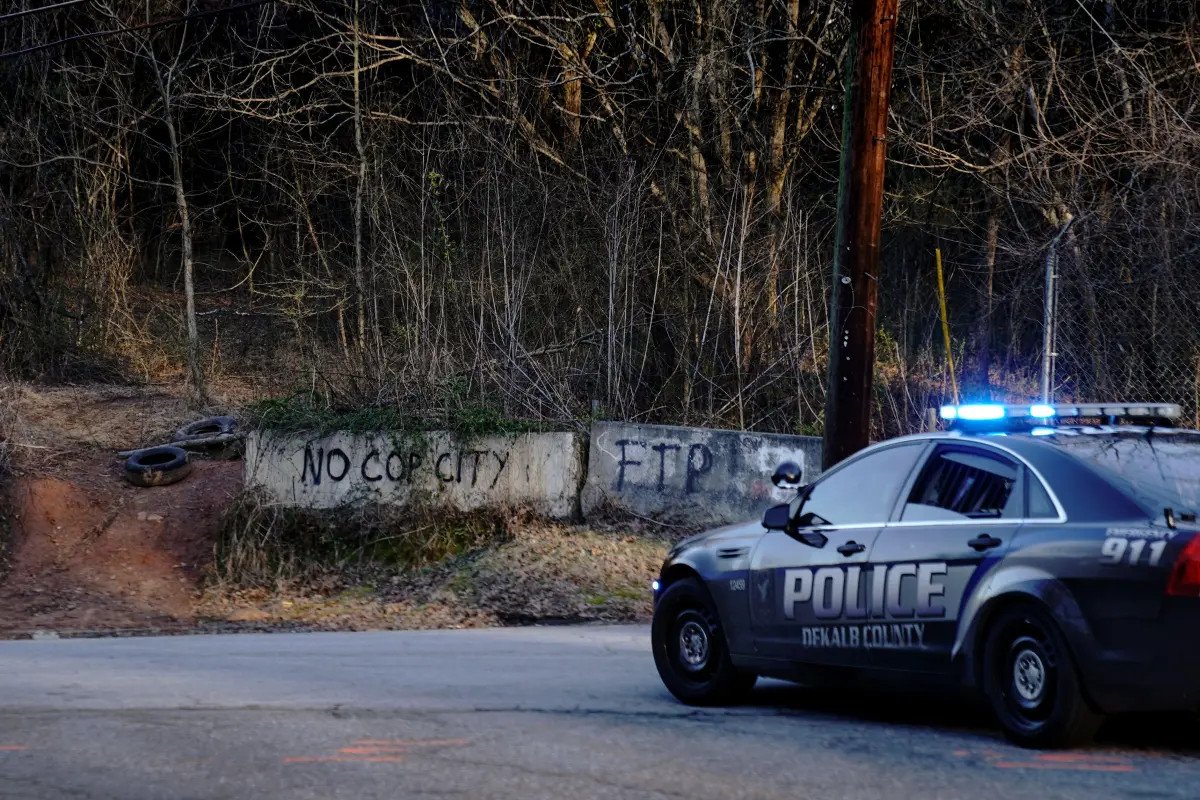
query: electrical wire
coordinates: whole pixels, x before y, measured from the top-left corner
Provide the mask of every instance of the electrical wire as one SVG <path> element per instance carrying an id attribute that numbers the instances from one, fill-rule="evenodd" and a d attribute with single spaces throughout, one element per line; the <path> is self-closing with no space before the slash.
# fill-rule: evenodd
<path id="1" fill-rule="evenodd" d="M 0 53 L 0 61 L 33 53 L 74 42 L 124 33 L 135 32 L 184 23 L 191 20 L 227 13 L 259 6 L 274 2 L 274 0 L 250 0 L 252 1 L 221 8 L 187 14 L 180 17 L 152 22 L 130 27 L 112 29 L 81 34 L 15 51 Z"/>
<path id="2" fill-rule="evenodd" d="M 50 5 L 13 12 L 6 14 L 0 16 L 0 22 L 42 12 L 54 10 L 60 8 L 76 5 L 86 0 L 63 0 L 65 1 Z"/>

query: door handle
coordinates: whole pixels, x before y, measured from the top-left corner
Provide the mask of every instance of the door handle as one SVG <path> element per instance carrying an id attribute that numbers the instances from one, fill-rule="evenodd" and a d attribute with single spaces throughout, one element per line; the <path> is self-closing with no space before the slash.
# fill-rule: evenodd
<path id="1" fill-rule="evenodd" d="M 836 548 L 839 553 L 847 557 L 864 551 L 867 547 L 863 544 L 860 544 L 853 541 L 850 541 Z"/>
<path id="2" fill-rule="evenodd" d="M 1002 544 L 1002 540 L 985 533 L 971 540 L 966 544 L 975 550 L 981 552 L 988 549 L 996 547 Z"/>

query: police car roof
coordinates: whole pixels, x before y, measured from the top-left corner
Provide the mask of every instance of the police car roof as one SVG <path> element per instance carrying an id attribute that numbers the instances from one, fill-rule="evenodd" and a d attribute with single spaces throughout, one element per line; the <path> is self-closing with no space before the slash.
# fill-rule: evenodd
<path id="1" fill-rule="evenodd" d="M 1098 522 L 1137 515 L 1133 503 L 1144 512 L 1155 513 L 1155 504 L 1148 499 L 1158 492 L 1146 493 L 1145 481 L 1155 482 L 1164 474 L 1163 463 L 1158 459 L 1184 453 L 1186 464 L 1173 463 L 1165 470 L 1173 476 L 1195 473 L 1200 487 L 1200 431 L 1147 425 L 1059 425 L 1046 430 L 982 433 L 957 430 L 916 434 L 893 440 L 968 442 L 991 446 L 1016 456 L 1034 469 L 1051 488 L 1072 520 Z M 1198 504 L 1179 498 L 1187 507 L 1194 508 Z M 1112 491 L 1097 491 L 1105 486 Z"/>

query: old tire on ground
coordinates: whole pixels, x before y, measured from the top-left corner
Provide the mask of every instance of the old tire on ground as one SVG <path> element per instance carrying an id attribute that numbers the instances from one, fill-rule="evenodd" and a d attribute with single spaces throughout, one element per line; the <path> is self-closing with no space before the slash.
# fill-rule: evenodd
<path id="1" fill-rule="evenodd" d="M 1103 719 L 1089 704 L 1083 695 L 1077 670 L 1062 634 L 1047 613 L 1031 605 L 1004 610 L 990 623 L 984 649 L 983 690 L 997 718 L 1009 739 L 1021 746 L 1039 748 L 1061 748 L 1086 743 L 1095 733 Z"/>
<path id="2" fill-rule="evenodd" d="M 214 416 L 192 422 L 180 428 L 176 433 L 176 441 L 184 441 L 207 438 L 215 436 L 233 433 L 237 426 L 236 420 L 229 416 Z"/>
<path id="3" fill-rule="evenodd" d="M 753 686 L 757 676 L 737 670 L 730 659 L 724 633 L 714 604 L 707 590 L 698 579 L 688 578 L 672 583 L 664 592 L 655 609 L 651 631 L 653 654 L 656 667 L 665 685 L 675 697 L 686 704 L 703 706 L 733 704 L 743 698 Z"/>
<path id="4" fill-rule="evenodd" d="M 125 476 L 134 485 L 146 487 L 169 485 L 183 479 L 191 472 L 192 466 L 187 452 L 181 448 L 170 446 L 161 446 L 136 451 L 127 458 L 125 465 Z"/>

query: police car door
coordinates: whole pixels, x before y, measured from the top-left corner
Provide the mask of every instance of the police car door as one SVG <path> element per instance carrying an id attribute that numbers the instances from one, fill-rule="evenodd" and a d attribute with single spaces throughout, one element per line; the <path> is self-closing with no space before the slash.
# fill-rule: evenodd
<path id="1" fill-rule="evenodd" d="M 797 523 L 796 537 L 781 531 L 768 531 L 759 541 L 751 557 L 751 621 L 757 656 L 810 663 L 856 665 L 864 661 L 858 626 L 866 617 L 867 597 L 863 576 L 875 537 L 894 508 L 901 488 L 910 482 L 910 474 L 927 444 L 909 442 L 877 448 L 840 464 L 804 490 L 793 504 L 793 517 Z M 817 540 L 826 539 L 820 547 L 800 540 Z"/>
<path id="2" fill-rule="evenodd" d="M 1004 555 L 1024 516 L 1023 468 L 1013 458 L 995 448 L 969 443 L 939 443 L 932 449 L 895 512 L 895 519 L 886 525 L 877 538 L 872 559 L 872 581 L 882 588 L 863 634 L 874 666 L 939 672 L 950 669 L 952 647 L 963 604 L 987 570 Z"/>

